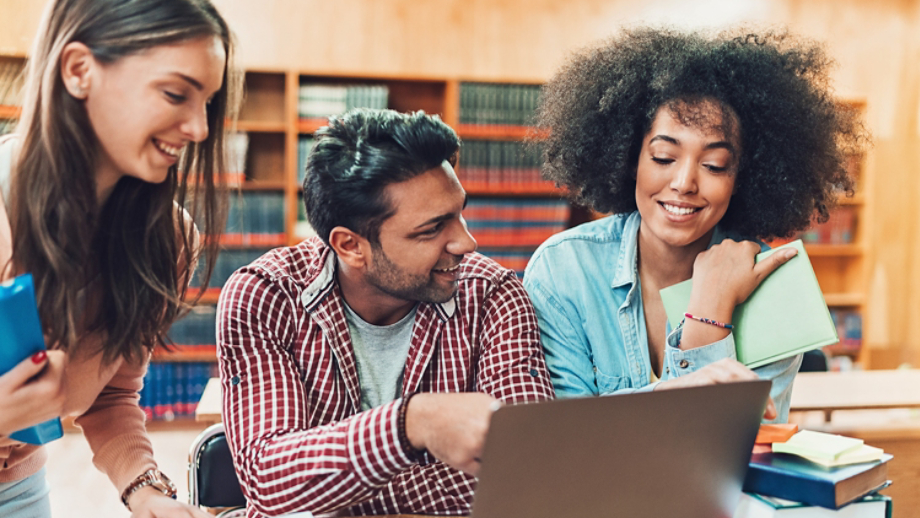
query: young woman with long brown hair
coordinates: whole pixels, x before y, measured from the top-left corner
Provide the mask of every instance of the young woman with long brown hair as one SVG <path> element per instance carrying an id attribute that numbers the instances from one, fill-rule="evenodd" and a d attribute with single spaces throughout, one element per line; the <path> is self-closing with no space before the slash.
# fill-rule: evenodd
<path id="1" fill-rule="evenodd" d="M 42 447 L 18 443 L 3 436 L 55 416 L 75 416 L 94 453 L 94 464 L 107 474 L 135 517 L 198 516 L 200 512 L 173 500 L 168 483 L 156 468 L 137 395 L 152 350 L 161 344 L 170 325 L 185 309 L 188 283 L 202 248 L 193 219 L 202 223 L 202 232 L 215 237 L 221 232 L 225 208 L 216 179 L 224 164 L 224 121 L 234 113 L 237 80 L 231 69 L 233 46 L 228 26 L 209 0 L 52 0 L 47 8 L 27 68 L 27 81 L 22 117 L 16 133 L 0 141 L 0 183 L 4 210 L 0 210 L 0 263 L 4 280 L 23 273 L 33 274 L 37 303 L 49 351 L 32 357 L 0 379 L 0 516 L 49 516 Z M 205 244 L 207 279 L 216 255 L 216 238 Z"/>

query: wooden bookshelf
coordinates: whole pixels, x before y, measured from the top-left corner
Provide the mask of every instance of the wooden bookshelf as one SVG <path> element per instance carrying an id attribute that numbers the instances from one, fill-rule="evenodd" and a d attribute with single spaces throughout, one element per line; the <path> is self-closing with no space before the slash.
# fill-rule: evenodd
<path id="1" fill-rule="evenodd" d="M 19 106 L 0 105 L 0 119 L 18 119 L 21 113 L 21 107 Z"/>

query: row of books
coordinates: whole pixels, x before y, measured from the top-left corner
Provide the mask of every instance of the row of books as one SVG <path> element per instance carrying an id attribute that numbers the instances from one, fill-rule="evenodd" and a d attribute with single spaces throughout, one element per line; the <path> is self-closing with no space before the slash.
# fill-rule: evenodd
<path id="1" fill-rule="evenodd" d="M 276 246 L 285 244 L 286 240 L 285 227 L 284 192 L 243 192 L 231 196 L 229 206 L 227 223 L 222 243 L 229 245 L 242 246 Z"/>
<path id="2" fill-rule="evenodd" d="M 389 93 L 387 85 L 335 85 L 302 83 L 299 88 L 299 96 L 298 113 L 300 118 L 325 118 L 343 113 L 354 108 L 387 108 Z"/>
<path id="3" fill-rule="evenodd" d="M 856 356 L 860 351 L 862 344 L 862 318 L 861 313 L 857 310 L 850 309 L 832 308 L 830 311 L 840 342 L 824 347 L 824 351 L 832 356 L 837 355 L 843 355 Z"/>
<path id="4" fill-rule="evenodd" d="M 459 114 L 460 124 L 526 126 L 533 124 L 533 117 L 540 98 L 541 87 L 536 85 L 502 84 L 463 82 L 460 86 L 460 107 Z"/>
<path id="5" fill-rule="evenodd" d="M 485 188 L 504 189 L 531 188 L 543 186 L 551 188 L 553 184 L 542 179 L 540 175 L 541 158 L 539 149 L 514 141 L 466 140 L 463 144 L 457 173 L 458 177 L 465 186 L 475 186 Z"/>
<path id="6" fill-rule="evenodd" d="M 481 247 L 507 248 L 512 247 L 536 247 L 552 235 L 566 229 L 570 218 L 570 205 L 564 200 L 539 198 L 497 199 L 471 198 L 463 212 L 470 231 Z"/>
<path id="7" fill-rule="evenodd" d="M 814 225 L 810 228 L 799 235 L 803 242 L 813 244 L 850 244 L 854 242 L 856 222 L 856 208 L 852 206 L 842 206 L 831 210 L 829 218 L 827 222 Z"/>
<path id="8" fill-rule="evenodd" d="M 243 248 L 239 249 L 225 249 L 220 251 L 217 258 L 214 270 L 209 283 L 209 291 L 214 290 L 219 290 L 236 270 L 251 263 L 266 253 L 268 250 L 264 248 Z M 199 263 L 190 284 L 192 288 L 197 288 L 201 286 L 201 280 L 200 276 L 205 264 L 204 258 Z"/>
<path id="9" fill-rule="evenodd" d="M 24 77 L 23 70 L 26 63 L 22 60 L 0 60 L 0 105 L 13 106 L 20 106 L 22 103 L 22 98 Z"/>
<path id="10" fill-rule="evenodd" d="M 314 140 L 313 137 L 307 136 L 300 136 L 298 139 L 298 153 L 297 151 L 298 161 L 297 170 L 298 174 L 297 179 L 298 185 L 303 186 L 306 174 L 306 164 L 308 155 L 312 148 Z"/>
<path id="11" fill-rule="evenodd" d="M 865 444 L 861 439 L 799 429 L 793 424 L 764 424 L 758 434 L 743 486 L 745 492 L 733 518 L 800 517 L 890 518 L 892 507 L 891 499 L 877 493 L 888 486 L 888 462 L 893 458 L 880 449 Z"/>
<path id="12" fill-rule="evenodd" d="M 168 337 L 178 351 L 200 353 L 213 351 L 216 346 L 216 306 L 207 304 L 193 307 L 189 313 L 179 320 L 173 323 L 168 333 Z"/>
<path id="13" fill-rule="evenodd" d="M 140 393 L 140 405 L 149 420 L 164 420 L 169 421 L 177 418 L 194 416 L 195 410 L 209 379 L 217 375 L 217 365 L 213 362 L 151 362 L 144 379 L 144 385 Z"/>

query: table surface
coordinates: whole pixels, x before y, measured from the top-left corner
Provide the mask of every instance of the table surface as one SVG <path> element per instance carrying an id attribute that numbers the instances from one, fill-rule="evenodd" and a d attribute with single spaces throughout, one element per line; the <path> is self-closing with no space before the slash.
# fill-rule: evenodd
<path id="1" fill-rule="evenodd" d="M 798 373 L 793 384 L 790 407 L 791 411 L 821 410 L 825 411 L 840 410 L 898 408 L 920 407 L 920 370 L 915 369 L 907 370 L 881 370 L 838 372 L 818 372 Z"/>
<path id="2" fill-rule="evenodd" d="M 800 373 L 796 376 L 792 391 L 790 409 L 796 411 L 820 410 L 824 411 L 841 410 L 920 407 L 920 369 L 908 370 L 882 370 L 839 372 L 816 372 Z M 212 378 L 208 382 L 196 411 L 197 421 L 217 423 L 221 421 L 221 390 L 218 378 Z"/>

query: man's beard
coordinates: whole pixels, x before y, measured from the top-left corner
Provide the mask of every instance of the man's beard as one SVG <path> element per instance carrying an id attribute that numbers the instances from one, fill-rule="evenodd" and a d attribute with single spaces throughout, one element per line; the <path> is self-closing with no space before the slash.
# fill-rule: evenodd
<path id="1" fill-rule="evenodd" d="M 457 291 L 457 284 L 455 283 L 449 287 L 437 282 L 430 270 L 427 275 L 416 275 L 408 273 L 392 262 L 380 247 L 374 246 L 374 259 L 371 268 L 367 271 L 366 280 L 375 287 L 386 294 L 398 299 L 429 303 L 444 303 L 451 299 Z"/>

